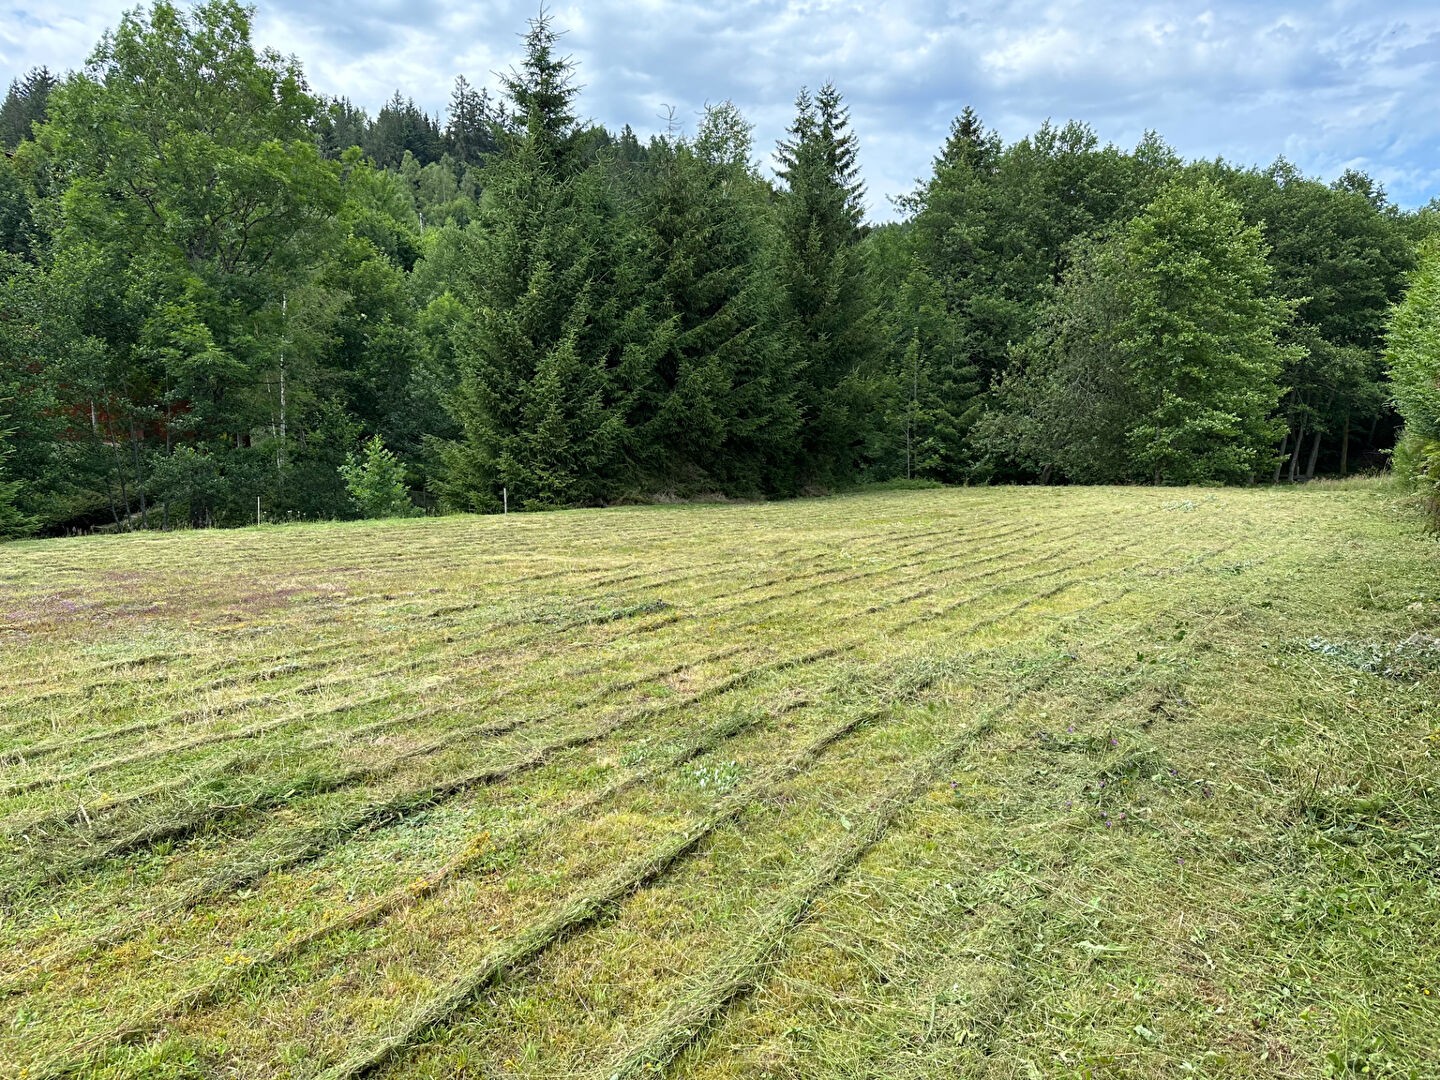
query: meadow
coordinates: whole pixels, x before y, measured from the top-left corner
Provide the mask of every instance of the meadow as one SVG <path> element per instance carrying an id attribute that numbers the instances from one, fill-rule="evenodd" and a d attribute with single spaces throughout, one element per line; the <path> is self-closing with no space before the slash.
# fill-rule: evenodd
<path id="1" fill-rule="evenodd" d="M 1440 545 L 1385 487 L 1363 483 L 1282 489 L 1011 488 L 892 491 L 760 505 L 667 506 L 35 541 L 0 547 L 0 1071 L 15 1077 L 766 1077 L 1440 1077 Z"/>

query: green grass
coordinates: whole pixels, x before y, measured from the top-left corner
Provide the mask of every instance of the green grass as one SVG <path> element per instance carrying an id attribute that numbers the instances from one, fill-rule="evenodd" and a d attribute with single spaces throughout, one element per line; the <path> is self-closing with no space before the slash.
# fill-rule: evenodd
<path id="1" fill-rule="evenodd" d="M 1440 546 L 1387 486 L 1355 483 L 1280 490 L 890 489 L 780 504 L 700 505 L 48 541 L 0 548 L 0 1076 L 133 1077 L 574 1076 L 801 1077 L 1440 1077 Z"/>

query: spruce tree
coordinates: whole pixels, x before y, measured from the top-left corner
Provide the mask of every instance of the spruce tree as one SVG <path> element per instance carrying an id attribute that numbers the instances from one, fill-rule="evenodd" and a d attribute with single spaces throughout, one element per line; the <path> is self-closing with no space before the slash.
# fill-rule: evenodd
<path id="1" fill-rule="evenodd" d="M 941 288 L 915 254 L 916 230 L 907 224 L 881 226 L 868 236 L 863 246 L 884 339 L 888 385 L 886 445 L 888 471 L 898 476 L 956 482 L 969 478 L 975 464 L 967 435 L 981 408 L 981 386 L 961 321 L 949 310 Z"/>
<path id="2" fill-rule="evenodd" d="M 867 462 L 879 424 L 880 347 L 858 246 L 861 236 L 864 188 L 858 177 L 858 143 L 839 91 L 828 83 L 814 96 L 803 90 L 796 100 L 796 117 L 778 150 L 784 187 L 779 213 L 781 242 L 780 280 L 796 349 L 798 397 L 803 419 L 802 466 L 813 480 L 848 480 Z"/>
<path id="3" fill-rule="evenodd" d="M 488 92 L 484 88 L 477 93 L 463 76 L 457 77 L 449 108 L 449 120 L 445 134 L 447 152 L 458 161 L 470 166 L 481 165 L 497 148 L 493 128 L 495 121 L 492 117 Z"/>
<path id="4" fill-rule="evenodd" d="M 649 388 L 645 419 L 637 434 L 657 483 L 682 490 L 709 487 L 747 494 L 787 490 L 792 481 L 791 461 L 798 421 L 786 342 L 778 330 L 779 313 L 760 185 L 748 167 L 748 147 L 738 140 L 734 109 L 723 114 L 708 112 L 696 145 L 659 140 L 650 148 L 653 179 L 645 214 L 659 293 L 657 315 L 672 321 Z M 722 151 L 716 130 L 723 124 L 729 131 L 728 143 Z"/>
<path id="5" fill-rule="evenodd" d="M 34 125 L 44 123 L 48 118 L 50 94 L 59 83 L 59 79 L 44 66 L 30 70 L 22 79 L 12 80 L 4 101 L 0 105 L 0 150 L 13 151 L 21 141 L 31 138 Z"/>
<path id="6" fill-rule="evenodd" d="M 440 448 L 445 471 L 437 486 L 446 504 L 476 510 L 494 509 L 506 490 L 514 507 L 594 504 L 612 497 L 632 480 L 628 415 L 653 363 L 656 335 L 629 226 L 615 205 L 604 168 L 583 166 L 574 151 L 576 91 L 570 62 L 555 55 L 556 34 L 544 15 L 531 24 L 523 65 L 504 80 L 514 109 L 502 158 L 491 169 L 480 217 L 466 233 L 455 289 L 464 311 L 453 332 L 458 385 L 448 404 L 462 435 Z"/>

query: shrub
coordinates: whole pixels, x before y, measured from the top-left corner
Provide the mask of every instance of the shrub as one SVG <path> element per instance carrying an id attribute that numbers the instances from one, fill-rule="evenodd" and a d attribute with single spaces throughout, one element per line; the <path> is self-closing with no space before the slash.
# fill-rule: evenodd
<path id="1" fill-rule="evenodd" d="M 411 499 L 403 463 L 385 446 L 381 437 L 376 435 L 365 444 L 362 456 L 347 454 L 346 462 L 340 469 L 353 505 L 361 516 L 367 518 L 413 517 L 421 513 Z"/>

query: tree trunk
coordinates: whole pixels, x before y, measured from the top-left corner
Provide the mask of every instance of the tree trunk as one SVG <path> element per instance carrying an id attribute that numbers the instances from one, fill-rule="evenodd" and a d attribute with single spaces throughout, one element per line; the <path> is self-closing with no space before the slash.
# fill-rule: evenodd
<path id="1" fill-rule="evenodd" d="M 1308 462 L 1305 477 L 1306 481 L 1313 480 L 1315 472 L 1318 455 L 1323 433 L 1317 429 Z"/>
<path id="2" fill-rule="evenodd" d="M 1289 446 L 1290 432 L 1287 427 L 1275 466 L 1273 484 L 1277 485 L 1280 483 Z"/>
<path id="3" fill-rule="evenodd" d="M 1288 479 L 1291 484 L 1297 483 L 1297 472 L 1300 455 L 1303 447 L 1306 430 L 1303 421 L 1297 434 L 1295 447 L 1290 459 Z"/>
<path id="4" fill-rule="evenodd" d="M 1345 415 L 1343 429 L 1340 467 L 1340 475 L 1343 477 L 1348 474 L 1348 453 L 1350 437 L 1350 417 L 1348 411 Z"/>

